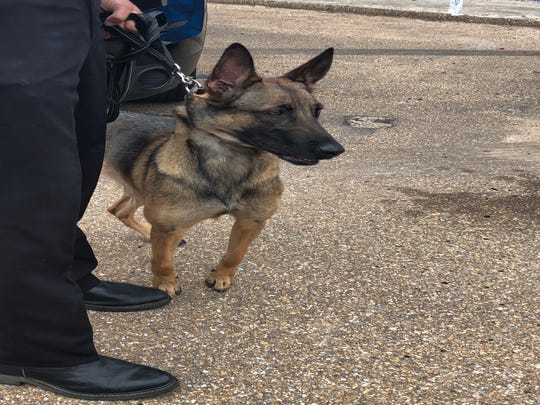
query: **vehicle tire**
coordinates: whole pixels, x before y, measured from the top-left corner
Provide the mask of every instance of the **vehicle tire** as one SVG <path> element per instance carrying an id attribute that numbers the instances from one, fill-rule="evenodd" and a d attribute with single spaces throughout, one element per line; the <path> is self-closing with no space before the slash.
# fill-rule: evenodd
<path id="1" fill-rule="evenodd" d="M 186 94 L 185 86 L 182 82 L 178 86 L 172 89 L 165 92 L 161 93 L 148 97 L 136 101 L 145 102 L 164 102 L 183 101 Z M 196 77 L 196 69 L 188 76 Z"/>

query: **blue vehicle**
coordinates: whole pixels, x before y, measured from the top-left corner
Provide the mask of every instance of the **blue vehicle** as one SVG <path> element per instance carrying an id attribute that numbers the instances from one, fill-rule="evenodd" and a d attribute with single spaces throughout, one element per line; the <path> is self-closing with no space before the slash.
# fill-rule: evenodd
<path id="1" fill-rule="evenodd" d="M 206 0 L 131 0 L 145 13 L 158 13 L 161 30 L 161 38 L 175 61 L 186 75 L 195 76 L 197 64 L 203 49 L 206 31 Z M 167 70 L 153 59 L 144 55 L 136 59 L 129 91 L 125 100 L 135 100 L 146 99 L 150 101 L 170 101 L 183 100 L 185 93 L 185 89 L 179 78 L 171 75 Z M 106 51 L 113 56 L 121 54 L 123 46 L 120 40 L 113 38 L 105 41 Z"/>

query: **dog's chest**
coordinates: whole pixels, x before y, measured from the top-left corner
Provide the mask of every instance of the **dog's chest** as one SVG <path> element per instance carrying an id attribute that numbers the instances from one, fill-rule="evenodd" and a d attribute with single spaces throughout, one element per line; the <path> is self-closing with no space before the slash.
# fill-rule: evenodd
<path id="1" fill-rule="evenodd" d="M 156 154 L 156 171 L 161 179 L 158 192 L 168 196 L 183 207 L 192 206 L 210 216 L 236 211 L 254 211 L 267 213 L 269 204 L 274 205 L 274 200 L 278 201 L 283 188 L 279 176 L 279 163 L 277 158 L 267 152 L 261 152 L 252 148 L 223 142 L 211 136 L 200 136 L 194 138 L 172 141 L 165 145 Z"/>
<path id="2" fill-rule="evenodd" d="M 209 153 L 204 156 L 199 156 L 198 161 L 199 175 L 201 179 L 201 185 L 205 189 L 203 193 L 207 196 L 216 200 L 227 211 L 232 211 L 238 209 L 245 204 L 247 199 L 251 198 L 258 191 L 258 187 L 254 184 L 256 180 L 266 168 L 264 164 L 251 156 L 246 156 L 241 154 L 229 153 L 222 153 L 216 154 Z"/>

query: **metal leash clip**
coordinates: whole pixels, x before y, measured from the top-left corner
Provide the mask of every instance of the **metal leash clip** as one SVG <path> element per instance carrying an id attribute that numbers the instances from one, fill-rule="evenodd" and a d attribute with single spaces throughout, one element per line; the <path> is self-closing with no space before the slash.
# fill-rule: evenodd
<path id="1" fill-rule="evenodd" d="M 183 84 L 188 95 L 195 93 L 203 87 L 201 83 L 193 77 L 186 75 L 182 72 L 181 68 L 176 62 L 174 64 L 175 69 L 172 74 L 179 77 Z"/>

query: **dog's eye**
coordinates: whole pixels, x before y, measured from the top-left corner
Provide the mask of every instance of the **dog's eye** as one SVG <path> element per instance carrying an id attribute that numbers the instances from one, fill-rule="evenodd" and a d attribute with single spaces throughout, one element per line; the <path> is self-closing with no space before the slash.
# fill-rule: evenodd
<path id="1" fill-rule="evenodd" d="M 293 107 L 290 105 L 283 105 L 281 106 L 273 109 L 267 110 L 267 114 L 276 116 L 279 115 L 285 114 L 285 113 L 293 110 Z"/>

